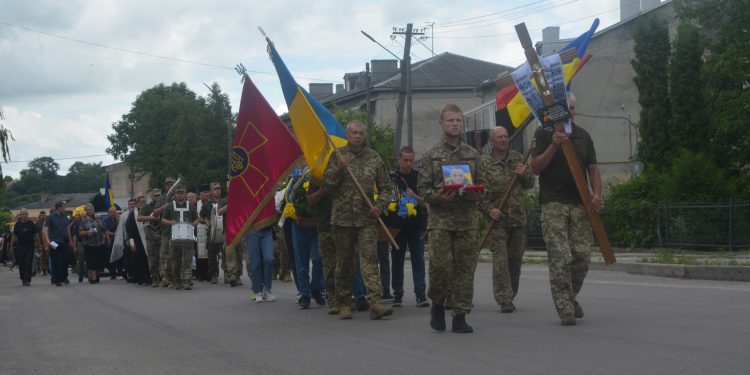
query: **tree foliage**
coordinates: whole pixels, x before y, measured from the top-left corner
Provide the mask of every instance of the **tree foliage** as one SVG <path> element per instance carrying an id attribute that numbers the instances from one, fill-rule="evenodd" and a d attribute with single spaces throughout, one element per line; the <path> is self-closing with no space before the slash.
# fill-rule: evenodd
<path id="1" fill-rule="evenodd" d="M 200 184 L 212 181 L 225 181 L 227 174 L 227 146 L 228 122 L 232 117 L 230 104 L 227 96 L 221 92 L 219 85 L 215 83 L 211 87 L 208 99 L 199 97 L 183 83 L 168 85 L 160 84 L 144 91 L 136 99 L 129 113 L 122 116 L 121 120 L 113 124 L 114 134 L 107 137 L 111 145 L 106 151 L 116 158 L 124 161 L 136 172 L 151 172 L 151 186 L 159 186 L 166 176 L 181 174 L 185 177 L 189 186 L 193 188 Z"/>
<path id="2" fill-rule="evenodd" d="M 653 168 L 661 170 L 668 170 L 669 150 L 673 150 L 673 141 L 672 134 L 669 124 L 671 109 L 668 86 L 668 71 L 670 52 L 670 46 L 667 22 L 647 14 L 637 22 L 633 36 L 635 41 L 634 50 L 637 58 L 631 62 L 636 74 L 634 81 L 639 93 L 639 103 L 641 107 L 639 129 L 641 139 L 638 148 L 638 156 L 646 168 Z"/>
<path id="3" fill-rule="evenodd" d="M 678 27 L 678 32 L 673 44 L 669 68 L 669 95 L 671 99 L 671 117 L 669 125 L 669 130 L 672 135 L 674 149 L 699 150 L 714 138 L 707 120 L 703 83 L 701 79 L 703 47 L 698 30 L 694 25 L 687 23 L 681 23 Z"/>
<path id="4" fill-rule="evenodd" d="M 392 167 L 393 154 L 392 149 L 395 138 L 395 130 L 387 126 L 373 124 L 367 135 L 367 139 L 369 146 L 377 152 L 387 167 Z M 334 116 L 337 120 L 343 126 L 350 122 L 355 121 L 366 124 L 366 113 L 350 109 L 345 110 L 338 107 L 334 107 Z"/>

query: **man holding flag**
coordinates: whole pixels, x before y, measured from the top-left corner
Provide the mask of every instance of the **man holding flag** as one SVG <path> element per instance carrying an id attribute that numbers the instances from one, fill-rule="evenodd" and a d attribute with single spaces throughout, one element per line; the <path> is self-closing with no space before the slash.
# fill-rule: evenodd
<path id="1" fill-rule="evenodd" d="M 244 238 L 246 234 L 274 224 L 276 220 L 276 213 L 274 198 L 278 186 L 294 168 L 301 155 L 299 147 L 293 136 L 252 82 L 243 69 L 239 69 L 244 79 L 244 85 L 233 143 L 226 215 L 226 229 L 227 258 L 235 257 L 234 249 Z"/>

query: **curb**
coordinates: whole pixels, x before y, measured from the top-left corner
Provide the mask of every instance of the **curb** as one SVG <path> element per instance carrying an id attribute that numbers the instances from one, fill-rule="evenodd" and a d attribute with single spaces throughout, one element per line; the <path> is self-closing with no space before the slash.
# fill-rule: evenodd
<path id="1" fill-rule="evenodd" d="M 750 267 L 738 266 L 705 266 L 683 265 L 661 264 L 635 263 L 616 263 L 610 266 L 606 266 L 603 262 L 591 262 L 590 269 L 595 270 L 615 271 L 624 272 L 631 274 L 667 277 L 687 279 L 709 280 L 722 281 L 734 281 L 745 282 L 750 281 Z"/>

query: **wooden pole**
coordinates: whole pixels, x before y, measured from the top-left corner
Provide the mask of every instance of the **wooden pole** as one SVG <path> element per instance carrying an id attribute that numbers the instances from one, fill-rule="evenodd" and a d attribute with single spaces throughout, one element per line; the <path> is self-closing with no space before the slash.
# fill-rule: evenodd
<path id="1" fill-rule="evenodd" d="M 507 202 L 512 190 L 515 186 L 518 180 L 519 175 L 514 172 L 514 174 L 499 204 L 497 209 L 501 211 Z M 492 219 L 490 219 L 489 223 L 479 247 L 480 251 L 484 247 L 493 228 L 496 221 Z M 530 146 L 527 151 L 523 154 L 522 164 L 526 164 L 531 153 L 532 147 Z"/>
<path id="2" fill-rule="evenodd" d="M 592 200 L 585 177 L 580 169 L 580 165 L 571 142 L 564 142 L 561 146 L 566 161 L 573 178 L 585 211 L 590 221 L 593 231 L 606 264 L 610 265 L 616 262 L 615 256 L 608 240 L 607 235 L 598 213 L 587 210 Z M 544 102 L 545 106 L 550 106 L 556 103 L 552 95 L 551 90 L 545 78 L 539 58 L 533 47 L 531 39 L 524 22 L 515 26 L 517 34 L 522 45 L 534 79 Z M 560 132 L 564 132 L 564 125 L 562 121 L 558 121 L 555 125 L 555 131 Z"/>

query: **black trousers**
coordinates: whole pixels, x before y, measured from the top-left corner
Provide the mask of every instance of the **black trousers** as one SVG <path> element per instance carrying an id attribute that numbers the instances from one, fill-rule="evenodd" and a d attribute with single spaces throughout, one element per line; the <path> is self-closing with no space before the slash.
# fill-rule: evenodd
<path id="1" fill-rule="evenodd" d="M 15 254 L 16 262 L 19 268 L 19 273 L 21 280 L 25 283 L 29 283 L 31 280 L 33 272 L 32 269 L 34 254 L 34 248 L 33 244 L 31 245 L 17 245 L 15 250 Z"/>

